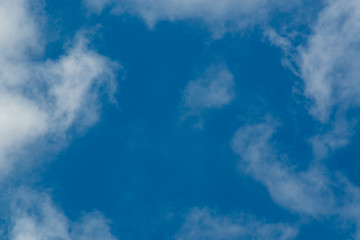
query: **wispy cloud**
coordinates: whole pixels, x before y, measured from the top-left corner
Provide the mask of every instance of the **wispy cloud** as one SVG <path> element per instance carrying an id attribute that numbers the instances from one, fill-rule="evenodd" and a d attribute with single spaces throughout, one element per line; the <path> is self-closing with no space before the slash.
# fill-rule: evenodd
<path id="1" fill-rule="evenodd" d="M 14 192 L 10 199 L 11 204 L 9 217 L 7 219 L 7 239 L 12 240 L 47 240 L 51 239 L 74 240 L 115 240 L 116 238 L 111 234 L 108 226 L 108 222 L 100 213 L 96 212 L 84 215 L 82 218 L 75 222 L 68 219 L 61 210 L 56 207 L 48 194 L 36 192 L 32 190 L 22 188 Z"/>
<path id="2" fill-rule="evenodd" d="M 246 126 L 239 129 L 235 135 L 232 144 L 234 150 L 241 158 L 240 167 L 257 180 L 265 185 L 273 199 L 279 204 L 293 211 L 308 214 L 313 216 L 317 216 L 331 212 L 335 203 L 333 198 L 331 189 L 329 188 L 330 180 L 320 168 L 310 168 L 309 170 L 300 172 L 296 171 L 295 166 L 291 166 L 284 155 L 276 152 L 273 148 L 271 141 L 276 130 L 277 124 L 271 117 L 267 117 L 266 121 L 262 123 Z"/>
<path id="3" fill-rule="evenodd" d="M 184 107 L 192 114 L 198 114 L 205 110 L 212 109 L 219 109 L 229 104 L 233 101 L 235 97 L 235 93 L 234 89 L 235 85 L 232 74 L 223 66 L 210 66 L 201 78 L 189 82 L 185 88 L 182 99 Z"/>
<path id="4" fill-rule="evenodd" d="M 356 233 L 353 239 L 359 239 L 360 219 L 358 213 L 358 209 L 360 209 L 360 189 L 349 181 L 345 176 L 338 172 L 332 174 L 324 165 L 317 163 L 311 163 L 307 170 L 297 170 L 295 165 L 291 165 L 286 155 L 277 151 L 273 139 L 278 123 L 268 116 L 264 122 L 245 126 L 239 129 L 235 135 L 232 143 L 234 151 L 239 155 L 241 159 L 240 163 L 241 169 L 265 186 L 276 203 L 289 210 L 302 216 L 311 216 L 317 219 L 330 216 L 335 216 L 345 223 L 351 223 L 356 225 Z"/>
<path id="5" fill-rule="evenodd" d="M 331 152 L 340 148 L 344 147 L 350 143 L 350 140 L 354 133 L 353 130 L 356 122 L 347 120 L 344 116 L 341 116 L 341 114 L 337 114 L 338 116 L 334 120 L 330 122 L 330 130 L 324 131 L 319 131 L 315 136 L 310 139 L 310 141 L 313 147 L 314 157 L 319 160 L 327 158 Z"/>
<path id="6" fill-rule="evenodd" d="M 84 0 L 82 1 L 85 7 L 92 13 L 100 14 L 103 10 L 105 8 L 108 6 L 111 6 L 114 2 L 114 0 Z"/>
<path id="7" fill-rule="evenodd" d="M 118 14 L 127 13 L 137 16 L 143 19 L 150 28 L 154 27 L 159 21 L 199 20 L 209 27 L 213 32 L 215 37 L 219 37 L 228 31 L 236 31 L 260 23 L 264 23 L 270 18 L 271 12 L 288 10 L 295 6 L 298 1 L 293 1 L 290 3 L 287 1 L 257 0 L 225 0 L 221 1 L 211 0 L 174 0 L 168 1 L 154 0 L 84 0 L 85 6 L 94 12 L 99 13 L 107 6 L 113 6 L 113 12 Z"/>
<path id="8" fill-rule="evenodd" d="M 229 104 L 234 100 L 236 96 L 235 91 L 235 84 L 233 75 L 230 73 L 224 65 L 214 65 L 209 67 L 201 77 L 195 80 L 189 82 L 186 86 L 183 92 L 181 105 L 183 113 L 182 119 L 185 119 L 191 116 L 197 116 L 199 121 L 196 125 L 197 127 L 202 128 L 203 127 L 202 116 L 206 111 L 213 109 L 220 109 Z"/>
<path id="9" fill-rule="evenodd" d="M 311 109 L 311 113 L 322 122 L 328 121 L 330 115 L 336 108 L 345 109 L 351 106 L 360 106 L 358 77 L 360 69 L 358 64 L 359 36 L 360 29 L 359 18 L 360 5 L 358 1 L 354 0 L 348 0 L 344 1 L 328 1 L 328 6 L 322 10 L 316 23 L 313 28 L 313 32 L 309 38 L 307 45 L 299 50 L 301 74 L 306 84 L 305 94 L 315 102 Z"/>
<path id="10" fill-rule="evenodd" d="M 194 208 L 187 216 L 185 222 L 180 231 L 175 238 L 177 240 L 198 240 L 202 239 L 225 240 L 245 239 L 280 240 L 287 240 L 294 239 L 297 235 L 298 231 L 296 227 L 291 227 L 290 225 L 278 223 L 279 224 L 271 224 L 260 221 L 251 216 L 240 215 L 232 216 L 224 216 L 218 215 L 214 212 L 207 209 Z"/>
<path id="11" fill-rule="evenodd" d="M 312 32 L 308 38 L 305 46 L 297 47 L 298 55 L 298 63 L 300 76 L 303 80 L 305 84 L 304 94 L 313 102 L 308 112 L 324 125 L 330 125 L 327 132 L 322 131 L 318 133 L 311 140 L 314 147 L 315 155 L 319 158 L 326 158 L 329 152 L 347 145 L 352 137 L 356 119 L 350 119 L 347 113 L 349 109 L 360 107 L 359 89 L 360 90 L 358 78 L 360 72 L 358 51 L 359 47 L 360 28 L 359 19 L 360 6 L 359 2 L 355 0 L 340 1 L 336 0 L 329 0 L 324 8 L 320 12 L 317 20 L 311 28 Z"/>
<path id="12" fill-rule="evenodd" d="M 281 48 L 285 54 L 285 62 L 294 72 L 298 76 L 303 80 L 304 86 L 301 90 L 310 103 L 305 105 L 308 107 L 309 112 L 320 125 L 319 130 L 310 140 L 313 145 L 315 157 L 319 159 L 326 158 L 330 152 L 347 145 L 353 135 L 353 130 L 357 119 L 349 117 L 348 112 L 360 106 L 359 89 L 358 78 L 359 74 L 358 57 L 357 53 L 359 49 L 359 17 L 360 5 L 358 1 L 354 0 L 339 1 L 337 0 L 327 0 L 317 14 L 312 23 L 305 26 L 310 32 L 305 33 L 296 28 L 281 35 L 272 29 L 265 32 L 271 43 Z"/>

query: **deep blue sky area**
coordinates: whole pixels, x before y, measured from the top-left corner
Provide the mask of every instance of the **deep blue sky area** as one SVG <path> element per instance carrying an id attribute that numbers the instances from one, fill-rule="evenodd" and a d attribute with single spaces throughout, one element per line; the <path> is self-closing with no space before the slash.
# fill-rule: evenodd
<path id="1" fill-rule="evenodd" d="M 290 119 L 279 134 L 284 142 L 284 151 L 297 157 L 302 165 L 308 165 L 301 157 L 310 155 L 299 148 L 309 148 L 298 133 L 303 130 L 292 127 L 300 120 L 291 110 L 295 105 L 292 99 L 292 80 L 297 78 L 281 65 L 281 52 L 262 39 L 256 28 L 248 35 L 229 34 L 220 40 L 211 41 L 209 32 L 201 26 L 193 26 L 186 23 L 164 23 L 151 30 L 136 18 L 125 16 L 101 17 L 100 37 L 96 38 L 94 45 L 103 54 L 121 63 L 124 69 L 124 79 L 119 81 L 119 91 L 117 95 L 117 105 L 105 104 L 100 121 L 83 136 L 74 138 L 68 148 L 60 153 L 56 160 L 51 163 L 43 178 L 43 183 L 52 189 L 55 197 L 70 216 L 76 217 L 83 211 L 99 210 L 112 220 L 112 229 L 120 239 L 170 239 L 179 229 L 187 212 L 195 206 L 215 208 L 219 213 L 226 214 L 244 210 L 275 222 L 285 219 L 293 222 L 298 218 L 275 205 L 264 187 L 237 170 L 237 157 L 231 149 L 231 140 L 235 131 L 244 124 L 253 122 L 270 112 L 282 119 Z M 209 64 L 225 63 L 234 75 L 237 98 L 233 104 L 220 110 L 209 110 L 204 113 L 204 126 L 202 130 L 194 127 L 198 119 L 197 115 L 182 121 L 181 95 L 188 81 L 198 78 Z"/>
<path id="2" fill-rule="evenodd" d="M 0 17 L 13 7 L 4 24 L 0 22 L 0 179 L 9 191 L 9 196 L 0 197 L 0 233 L 10 240 L 263 240 L 360 239 L 360 182 L 358 154 L 360 139 L 358 120 L 360 103 L 358 77 L 360 73 L 358 63 L 358 19 L 352 14 L 360 9 L 359 0 L 321 0 L 315 4 L 306 0 L 293 2 L 262 0 L 230 0 L 220 3 L 214 0 L 56 0 L 52 1 L 42 0 L 31 6 L 22 1 L 0 0 Z M 4 30 L 8 25 L 16 29 L 9 34 Z M 108 89 L 117 90 L 109 97 Z M 105 85 L 115 80 L 115 85 Z M 29 32 L 21 28 L 25 24 Z"/>

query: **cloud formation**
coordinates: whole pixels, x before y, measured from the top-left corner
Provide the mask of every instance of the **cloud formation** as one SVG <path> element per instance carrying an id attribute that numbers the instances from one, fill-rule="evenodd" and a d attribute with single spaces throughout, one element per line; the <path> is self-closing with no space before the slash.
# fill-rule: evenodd
<path id="1" fill-rule="evenodd" d="M 213 31 L 215 36 L 219 36 L 228 31 L 236 31 L 260 23 L 264 23 L 269 19 L 272 12 L 288 10 L 294 6 L 297 1 L 290 3 L 288 1 L 258 0 L 225 0 L 221 1 L 211 0 L 171 0 L 167 1 L 157 0 L 84 0 L 84 3 L 91 12 L 100 13 L 106 6 L 112 6 L 114 13 L 119 14 L 128 13 L 134 15 L 143 19 L 150 28 L 154 27 L 159 21 L 164 21 L 199 20 L 205 24 Z"/>
<path id="2" fill-rule="evenodd" d="M 117 65 L 89 48 L 88 35 L 86 31 L 80 31 L 74 39 L 73 43 L 66 49 L 64 54 L 57 59 L 39 60 L 44 48 L 41 38 L 41 33 L 36 24 L 36 16 L 31 15 L 29 2 L 20 0 L 10 1 L 0 1 L 0 12 L 4 12 L 6 19 L 0 25 L 0 76 L 0 110 L 2 114 L 0 121 L 0 171 L 3 175 L 11 168 L 12 162 L 16 160 L 14 153 L 20 151 L 22 147 L 42 138 L 52 138 L 65 137 L 67 131 L 75 125 L 79 128 L 84 128 L 91 125 L 97 121 L 100 107 L 98 96 L 105 93 L 100 91 L 100 88 L 106 89 L 110 96 L 116 90 L 115 75 Z"/>
<path id="3" fill-rule="evenodd" d="M 338 1 L 340 0 L 327 0 L 325 6 L 321 10 L 313 25 L 309 26 L 311 30 L 310 34 L 306 37 L 306 42 L 299 45 L 295 44 L 292 46 L 281 47 L 286 51 L 290 51 L 294 56 L 290 61 L 294 61 L 297 66 L 299 75 L 304 82 L 304 94 L 311 102 L 309 109 L 309 113 L 318 121 L 322 124 L 320 130 L 310 140 L 313 145 L 315 157 L 319 159 L 323 159 L 327 157 L 330 152 L 345 146 L 349 143 L 351 138 L 354 134 L 353 130 L 357 120 L 348 116 L 349 110 L 360 107 L 360 99 L 358 93 L 360 89 L 358 78 L 360 71 L 358 56 L 359 46 L 359 34 L 360 30 L 359 19 L 360 5 L 358 1 L 354 0 Z"/>
<path id="4" fill-rule="evenodd" d="M 245 126 L 239 129 L 235 135 L 232 144 L 234 152 L 238 154 L 241 158 L 240 165 L 241 169 L 265 186 L 271 196 L 277 204 L 289 210 L 302 216 L 310 216 L 316 219 L 320 219 L 331 216 L 335 216 L 345 223 L 351 223 L 356 225 L 356 232 L 353 239 L 360 239 L 360 219 L 358 213 L 358 209 L 360 209 L 360 188 L 351 183 L 341 172 L 330 173 L 325 166 L 317 163 L 312 164 L 305 170 L 297 170 L 295 165 L 291 165 L 286 155 L 276 151 L 275 144 L 273 137 L 279 124 L 272 119 L 269 115 L 264 122 Z"/>
<path id="5" fill-rule="evenodd" d="M 320 132 L 310 139 L 310 141 L 313 147 L 314 157 L 317 159 L 326 159 L 329 155 L 329 153 L 340 148 L 344 147 L 350 143 L 350 140 L 353 135 L 353 130 L 355 125 L 355 121 L 351 122 L 346 119 L 342 116 L 337 116 L 335 120 L 330 123 L 330 131 Z"/>
<path id="6" fill-rule="evenodd" d="M 234 89 L 235 85 L 232 74 L 223 66 L 210 66 L 201 78 L 191 81 L 186 86 L 182 97 L 182 101 L 185 108 L 189 110 L 190 114 L 200 114 L 202 111 L 210 109 L 219 109 L 229 104 L 233 101 L 235 97 L 235 93 Z"/>
<path id="7" fill-rule="evenodd" d="M 2 0 L 0 3 L 0 18 L 1 22 L 0 27 L 1 36 L 0 40 L 1 60 L 1 76 L 11 75 L 10 68 L 9 72 L 5 72 L 6 69 L 4 65 L 6 59 L 9 60 L 14 60 L 23 59 L 28 51 L 33 52 L 40 51 L 42 47 L 41 44 L 40 31 L 38 27 L 37 22 L 41 21 L 40 17 L 34 15 L 29 11 L 30 7 L 35 6 L 39 1 L 33 1 L 32 6 L 28 1 L 22 0 Z"/>
<path id="8" fill-rule="evenodd" d="M 0 111 L 4 114 L 0 119 L 0 174 L 10 172 L 13 162 L 17 161 L 16 154 L 26 145 L 35 143 L 43 138 L 66 138 L 68 131 L 74 128 L 86 128 L 97 121 L 100 108 L 99 95 L 104 94 L 103 87 L 107 88 L 106 94 L 112 95 L 116 88 L 114 80 L 117 65 L 89 48 L 89 39 L 85 32 L 79 32 L 72 43 L 58 59 L 41 60 L 44 45 L 39 28 L 36 23 L 39 19 L 30 12 L 28 2 L 21 0 L 5 0 L 0 2 L 0 74 Z M 323 124 L 330 124 L 333 129 L 329 132 L 316 134 L 311 140 L 314 147 L 316 158 L 325 158 L 329 151 L 348 144 L 352 125 L 344 117 L 347 110 L 360 105 L 358 80 L 359 72 L 357 51 L 359 47 L 359 14 L 360 4 L 355 0 L 329 0 L 327 5 L 320 13 L 307 42 L 303 47 L 298 48 L 300 75 L 305 83 L 305 95 L 314 102 L 309 112 Z M 300 171 L 284 156 L 274 149 L 272 139 L 278 125 L 270 116 L 265 122 L 240 128 L 233 139 L 233 149 L 241 158 L 242 169 L 265 186 L 276 203 L 293 212 L 317 218 L 335 215 L 345 221 L 350 221 L 359 226 L 360 190 L 340 174 L 330 174 L 324 166 L 310 165 L 308 169 Z M 161 21 L 197 20 L 206 25 L 219 37 L 226 31 L 236 31 L 268 21 L 272 12 L 286 10 L 294 4 L 287 1 L 257 0 L 227 0 L 223 1 L 203 0 L 183 1 L 177 0 L 164 1 L 158 0 L 83 0 L 87 7 L 98 14 L 107 6 L 112 6 L 115 14 L 129 13 L 143 19 L 151 28 Z M 65 239 L 114 239 L 110 233 L 105 220 L 99 215 L 86 215 L 79 223 L 71 223 L 51 202 L 48 196 L 42 197 L 46 199 L 44 203 L 39 203 L 40 197 L 25 195 L 32 200 L 18 205 L 12 213 L 11 240 L 60 238 Z M 256 220 L 248 221 L 213 215 L 207 210 L 195 209 L 188 217 L 177 239 L 235 239 L 241 237 L 248 237 L 256 239 L 293 239 L 296 235 L 296 230 L 284 224 L 266 224 Z M 183 97 L 183 104 L 190 114 L 198 114 L 209 109 L 219 109 L 233 101 L 235 96 L 233 76 L 225 67 L 212 67 L 199 79 L 192 81 L 186 86 Z M 284 49 L 292 48 L 286 38 L 276 38 Z"/>
<path id="9" fill-rule="evenodd" d="M 294 227 L 284 224 L 269 224 L 258 220 L 250 216 L 219 216 L 207 209 L 194 208 L 187 216 L 185 222 L 180 231 L 175 238 L 177 240 L 198 240 L 202 239 L 223 240 L 248 239 L 277 240 L 288 240 L 293 239 L 297 236 L 298 230 Z"/>
<path id="10" fill-rule="evenodd" d="M 334 110 L 338 109 L 343 110 L 353 106 L 360 106 L 358 75 L 360 70 L 358 58 L 360 28 L 359 19 L 360 5 L 357 0 L 348 0 L 344 1 L 334 0 L 329 0 L 327 6 L 320 12 L 319 17 L 313 28 L 313 32 L 309 38 L 307 45 L 299 50 L 300 60 L 301 75 L 304 80 L 306 85 L 305 94 L 315 102 L 310 112 L 318 119 L 323 122 L 327 121 Z"/>
<path id="11" fill-rule="evenodd" d="M 75 222 L 70 221 L 54 204 L 51 200 L 48 194 L 35 192 L 27 189 L 21 189 L 16 192 L 11 200 L 10 214 L 11 216 L 7 221 L 8 228 L 7 230 L 8 234 L 7 239 L 12 240 L 47 240 L 51 239 L 74 240 L 117 240 L 110 232 L 107 221 L 100 213 L 96 212 L 84 215 L 79 221 Z"/>
<path id="12" fill-rule="evenodd" d="M 91 36 L 85 31 L 79 31 L 70 45 L 65 48 L 64 54 L 55 59 L 43 59 L 43 53 L 46 47 L 46 42 L 41 31 L 42 17 L 33 11 L 40 2 L 20 0 L 1 0 L 0 5 L 0 119 L 0 177 L 3 185 L 10 173 L 15 174 L 12 170 L 14 163 L 25 160 L 20 157 L 26 146 L 39 144 L 43 139 L 55 141 L 69 137 L 70 130 L 81 130 L 93 124 L 97 121 L 100 108 L 99 98 L 104 94 L 112 95 L 116 91 L 115 76 L 118 65 L 90 48 L 89 40 Z M 94 239 L 114 240 L 104 219 L 100 214 L 88 214 L 79 222 L 71 223 L 60 210 L 55 207 L 48 195 L 29 191 L 20 191 L 17 186 L 12 186 L 11 192 L 17 192 L 14 199 L 8 199 L 12 204 L 11 211 L 1 218 L 8 219 L 8 238 L 12 240 L 46 240 L 50 239 L 79 240 L 89 240 Z M 25 154 L 27 158 L 31 156 Z"/>
<path id="13" fill-rule="evenodd" d="M 354 129 L 357 119 L 347 114 L 360 106 L 359 89 L 359 83 L 358 79 L 359 73 L 358 59 L 360 26 L 359 19 L 360 3 L 355 0 L 340 1 L 336 0 L 326 0 L 311 24 L 305 26 L 310 30 L 307 34 L 296 28 L 291 31 L 282 31 L 283 35 L 273 29 L 267 30 L 265 34 L 273 45 L 280 47 L 285 55 L 284 63 L 293 70 L 293 72 L 303 80 L 305 86 L 301 90 L 310 101 L 306 104 L 310 113 L 320 125 L 317 132 L 310 140 L 313 145 L 315 158 L 324 160 L 330 152 L 343 147 L 347 145 L 354 134 Z"/>
<path id="14" fill-rule="evenodd" d="M 255 179 L 265 185 L 273 199 L 279 204 L 293 211 L 314 216 L 325 215 L 332 211 L 335 203 L 332 194 L 332 190 L 329 188 L 330 180 L 324 172 L 318 168 L 311 168 L 306 171 L 299 172 L 295 170 L 295 166 L 291 166 L 285 157 L 279 158 L 280 154 L 273 150 L 271 140 L 276 130 L 277 124 L 271 117 L 268 117 L 265 122 L 240 128 L 235 135 L 232 143 L 233 149 L 242 159 L 240 166 Z"/>

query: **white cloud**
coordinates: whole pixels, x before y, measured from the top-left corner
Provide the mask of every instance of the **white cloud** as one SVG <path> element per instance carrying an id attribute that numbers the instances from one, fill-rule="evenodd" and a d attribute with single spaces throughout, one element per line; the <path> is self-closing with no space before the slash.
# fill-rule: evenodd
<path id="1" fill-rule="evenodd" d="M 345 176 L 338 172 L 334 173 L 329 173 L 325 166 L 318 163 L 311 164 L 307 170 L 299 171 L 296 167 L 286 163 L 287 159 L 286 155 L 277 152 L 275 148 L 274 135 L 278 125 L 271 117 L 267 117 L 264 122 L 245 126 L 239 129 L 235 135 L 232 143 L 234 151 L 241 157 L 240 165 L 243 171 L 250 175 L 265 186 L 276 203 L 285 208 L 293 212 L 306 216 L 311 216 L 317 219 L 323 219 L 323 217 L 335 216 L 345 224 L 344 227 L 348 224 L 352 224 L 356 226 L 356 232 L 352 239 L 360 239 L 360 220 L 359 216 L 360 206 L 360 188 L 351 183 Z"/>
<path id="2" fill-rule="evenodd" d="M 214 32 L 215 36 L 220 36 L 227 31 L 235 31 L 255 24 L 267 22 L 272 11 L 280 11 L 288 9 L 296 5 L 296 1 L 291 2 L 282 0 L 278 1 L 268 0 L 225 0 L 221 1 L 213 0 L 168 0 L 166 1 L 160 0 L 84 0 L 85 5 L 91 10 L 97 13 L 101 12 L 104 7 L 113 5 L 115 13 L 121 14 L 126 12 L 142 18 L 146 22 L 149 27 L 152 27 L 161 21 L 177 21 L 193 19 L 202 21 Z"/>
<path id="3" fill-rule="evenodd" d="M 69 130 L 81 130 L 97 122 L 100 105 L 99 96 L 105 94 L 112 95 L 116 89 L 115 78 L 115 72 L 118 67 L 115 63 L 97 53 L 89 47 L 89 34 L 85 31 L 79 31 L 72 44 L 66 47 L 63 54 L 56 59 L 43 60 L 42 54 L 46 46 L 46 42 L 40 30 L 43 23 L 41 17 L 32 10 L 41 11 L 37 1 L 14 0 L 0 0 L 0 150 L 0 176 L 2 185 L 11 183 L 5 182 L 15 163 L 28 161 L 31 154 L 26 154 L 26 160 L 22 158 L 24 149 L 30 145 L 35 145 L 44 140 L 58 141 L 69 136 Z M 85 215 L 79 222 L 72 222 L 59 210 L 52 204 L 49 195 L 20 190 L 14 200 L 9 196 L 9 201 L 13 204 L 8 215 L 8 237 L 12 240 L 47 240 L 51 239 L 76 240 L 93 240 L 97 239 L 112 240 L 116 239 L 109 233 L 109 228 L 103 217 L 97 213 Z M 17 164 L 22 167 L 27 164 Z"/>
<path id="4" fill-rule="evenodd" d="M 177 240 L 199 240 L 203 239 L 222 240 L 248 239 L 275 240 L 286 240 L 295 239 L 298 232 L 297 228 L 284 224 L 270 224 L 257 220 L 250 216 L 219 216 L 207 209 L 202 209 L 194 208 L 187 216 L 185 222 L 180 231 L 175 238 Z"/>
<path id="5" fill-rule="evenodd" d="M 19 64 L 19 75 L 17 74 L 16 63 L 7 62 L 14 70 L 11 75 L 1 77 L 0 90 L 1 94 L 0 101 L 0 109 L 2 113 L 0 120 L 0 171 L 7 171 L 11 164 L 10 154 L 20 150 L 20 148 L 42 137 L 56 138 L 65 136 L 68 129 L 75 125 L 79 128 L 84 128 L 93 124 L 97 121 L 100 104 L 98 100 L 99 90 L 101 86 L 108 86 L 111 93 L 115 89 L 114 72 L 117 66 L 106 58 L 87 48 L 87 44 L 83 42 L 85 36 L 79 36 L 74 46 L 68 49 L 66 54 L 54 61 L 50 60 L 43 62 L 34 62 L 27 60 L 23 65 Z M 28 74 L 23 76 L 24 71 Z"/>
<path id="6" fill-rule="evenodd" d="M 357 54 L 360 49 L 359 45 L 360 33 L 360 3 L 356 0 L 347 0 L 343 1 L 337 0 L 329 0 L 327 5 L 319 15 L 319 17 L 313 28 L 313 33 L 309 38 L 306 46 L 299 49 L 301 74 L 306 84 L 305 94 L 315 102 L 310 112 L 318 119 L 323 122 L 327 122 L 335 108 L 346 109 L 352 106 L 360 106 L 360 100 L 359 93 L 360 87 L 358 79 L 360 74 L 359 55 Z"/>
<path id="7" fill-rule="evenodd" d="M 86 8 L 91 12 L 98 14 L 100 14 L 103 10 L 105 8 L 110 5 L 112 5 L 113 1 L 114 0 L 83 0 L 83 3 Z"/>
<path id="8" fill-rule="evenodd" d="M 313 146 L 315 159 L 326 159 L 330 152 L 348 145 L 353 134 L 357 119 L 348 114 L 350 110 L 360 107 L 360 83 L 359 79 L 360 71 L 359 58 L 360 44 L 360 26 L 359 22 L 360 4 L 358 0 L 326 0 L 324 5 L 312 23 L 307 26 L 311 32 L 307 35 L 300 31 L 296 30 L 286 32 L 282 36 L 272 29 L 265 32 L 271 43 L 281 48 L 285 55 L 284 63 L 293 70 L 296 75 L 304 80 L 304 94 L 310 101 L 309 113 L 321 124 L 317 129 L 317 133 L 310 140 Z M 299 38 L 304 40 L 299 47 Z"/>
<path id="9" fill-rule="evenodd" d="M 0 25 L 0 109 L 1 113 L 0 120 L 0 177 L 4 176 L 10 170 L 13 163 L 17 160 L 16 153 L 20 152 L 27 144 L 31 144 L 42 138 L 63 138 L 69 129 L 75 126 L 79 129 L 92 125 L 97 121 L 100 108 L 99 95 L 105 92 L 99 88 L 105 89 L 111 95 L 116 90 L 115 77 L 115 72 L 118 66 L 114 63 L 89 48 L 88 35 L 87 31 L 79 31 L 72 44 L 67 47 L 64 54 L 55 60 L 41 60 L 41 55 L 46 43 L 42 36 L 39 25 L 39 18 L 31 10 L 34 6 L 27 1 L 19 0 L 2 0 L 0 4 L 0 19 L 4 18 Z"/>
<path id="10" fill-rule="evenodd" d="M 184 107 L 189 110 L 190 114 L 198 114 L 205 110 L 210 109 L 219 109 L 229 104 L 234 100 L 235 96 L 234 88 L 235 84 L 233 79 L 233 75 L 223 66 L 212 66 L 207 70 L 201 78 L 189 82 L 186 87 L 184 91 L 182 99 Z"/>
<path id="11" fill-rule="evenodd" d="M 11 200 L 10 215 L 8 222 L 8 227 L 7 231 L 9 240 L 47 240 L 51 239 L 72 240 L 114 240 L 116 239 L 110 232 L 107 220 L 98 212 L 84 215 L 79 221 L 73 222 L 68 219 L 61 210 L 58 209 L 51 200 L 48 194 L 44 193 L 39 193 L 25 189 L 21 189 L 15 193 L 13 199 Z"/>
<path id="12" fill-rule="evenodd" d="M 331 130 L 324 133 L 319 133 L 310 139 L 310 141 L 312 144 L 315 158 L 320 160 L 328 157 L 329 153 L 333 151 L 348 145 L 353 134 L 352 130 L 355 124 L 355 122 L 351 123 L 347 120 L 345 120 L 343 116 L 339 116 L 335 118 L 335 120 L 331 122 Z"/>
<path id="13" fill-rule="evenodd" d="M 68 50 L 67 54 L 54 61 L 48 61 L 35 67 L 34 74 L 38 75 L 40 83 L 48 87 L 46 94 L 42 99 L 38 99 L 38 103 L 42 105 L 51 117 L 51 121 L 50 130 L 56 132 L 65 131 L 73 124 L 80 120 L 80 125 L 83 126 L 91 125 L 97 121 L 99 104 L 98 99 L 99 87 L 105 86 L 109 87 L 108 93 L 112 95 L 116 88 L 114 72 L 117 66 L 115 63 L 91 50 L 88 49 L 87 40 L 83 34 L 79 34 L 76 39 L 73 47 Z"/>
<path id="14" fill-rule="evenodd" d="M 48 115 L 37 102 L 27 97 L 26 92 L 21 89 L 22 85 L 28 84 L 32 78 L 29 73 L 28 65 L 31 65 L 29 53 L 38 53 L 41 49 L 39 39 L 39 32 L 35 23 L 35 19 L 28 10 L 30 6 L 26 1 L 19 0 L 11 1 L 4 0 L 0 2 L 0 18 L 4 18 L 0 24 L 0 90 L 1 94 L 0 101 L 0 109 L 1 113 L 0 120 L 0 165 L 1 173 L 11 165 L 11 160 L 7 158 L 10 151 L 18 151 L 22 145 L 46 133 L 48 129 L 49 119 Z"/>
<path id="15" fill-rule="evenodd" d="M 320 12 L 319 17 L 312 27 L 312 31 L 305 46 L 296 48 L 299 72 L 305 83 L 305 95 L 313 102 L 310 112 L 319 122 L 331 127 L 330 131 L 318 133 L 312 139 L 316 159 L 326 158 L 330 151 L 347 145 L 352 134 L 351 130 L 353 125 L 346 120 L 346 111 L 353 107 L 359 107 L 360 103 L 358 78 L 360 74 L 359 57 L 357 53 L 359 49 L 360 29 L 360 3 L 356 0 L 328 0 L 324 9 Z M 295 212 L 316 217 L 322 216 L 337 215 L 347 220 L 351 219 L 359 224 L 358 216 L 359 200 L 357 187 L 328 173 L 326 169 L 321 166 L 310 166 L 306 171 L 298 171 L 296 167 L 287 163 L 287 158 L 278 154 L 274 149 L 272 138 L 276 128 L 276 123 L 269 118 L 265 123 L 250 125 L 239 129 L 233 141 L 233 149 L 242 159 L 242 168 L 258 181 L 264 184 L 275 201 L 282 206 Z M 151 27 L 160 21 L 200 20 L 213 30 L 216 36 L 220 36 L 226 31 L 236 31 L 245 27 L 266 21 L 269 17 L 269 13 L 279 6 L 288 7 L 285 1 L 276 2 L 270 1 L 236 1 L 228 0 L 223 2 L 208 0 L 178 1 L 174 0 L 164 1 L 159 0 L 107 1 L 102 4 L 98 1 L 85 0 L 89 3 L 96 3 L 94 8 L 98 13 L 107 5 L 117 5 L 118 13 L 128 12 L 141 18 Z M 208 105 L 196 98 L 204 92 L 208 92 L 207 87 L 199 80 L 198 84 L 193 83 L 187 86 L 187 95 L 195 97 L 184 97 L 184 105 L 194 109 L 206 109 L 211 108 L 211 101 L 206 101 Z M 273 43 L 283 48 L 284 51 L 293 51 L 290 40 L 268 31 L 268 36 Z M 334 192 L 334 188 L 342 189 L 346 187 L 344 199 L 340 199 Z M 210 232 L 222 223 L 220 219 L 213 224 L 210 220 Z M 201 227 L 194 232 L 205 234 Z M 222 237 L 231 239 L 232 235 L 222 235 Z M 237 228 L 229 227 L 237 233 Z"/>
<path id="16" fill-rule="evenodd" d="M 358 93 L 360 89 L 359 81 L 358 80 L 360 73 L 359 57 L 357 53 L 360 49 L 359 45 L 360 29 L 359 18 L 360 8 L 359 1 L 355 0 L 327 0 L 312 25 L 308 26 L 311 31 L 308 37 L 297 31 L 288 33 L 283 36 L 281 36 L 272 29 L 266 33 L 272 43 L 282 48 L 286 56 L 285 63 L 293 70 L 295 74 L 302 78 L 304 82 L 304 94 L 311 102 L 309 112 L 312 116 L 322 124 L 317 133 L 309 140 L 313 144 L 314 154 L 317 159 L 323 159 L 327 157 L 330 152 L 347 145 L 353 135 L 354 119 L 349 119 L 347 114 L 349 109 L 359 108 L 360 104 L 360 98 Z M 303 35 L 302 38 L 306 42 L 301 46 L 296 46 L 292 41 L 296 42 L 299 40 L 294 40 L 298 35 Z"/>
<path id="17" fill-rule="evenodd" d="M 272 118 L 268 117 L 266 122 L 253 125 L 249 125 L 241 128 L 236 133 L 232 143 L 234 151 L 241 157 L 241 167 L 255 179 L 265 185 L 273 199 L 279 204 L 293 211 L 303 214 L 307 214 L 313 216 L 327 215 L 334 207 L 335 202 L 333 198 L 331 189 L 329 188 L 330 180 L 320 168 L 311 168 L 307 171 L 297 172 L 294 167 L 286 163 L 286 157 L 279 158 L 279 154 L 274 151 L 271 142 L 272 138 L 278 124 Z"/>
<path id="18" fill-rule="evenodd" d="M 33 51 L 41 49 L 40 42 L 39 34 L 39 30 L 36 23 L 39 19 L 28 11 L 30 4 L 28 1 L 22 0 L 2 0 L 0 3 L 0 34 L 1 32 L 0 44 L 1 60 L 7 59 L 22 58 L 24 55 L 25 51 L 29 50 Z M 33 4 L 34 4 L 38 1 L 35 0 Z"/>
<path id="19" fill-rule="evenodd" d="M 12 151 L 16 151 L 24 144 L 46 133 L 48 126 L 48 115 L 44 112 L 33 102 L 26 99 L 21 96 L 11 94 L 6 91 L 2 91 L 0 98 L 0 110 L 1 114 L 0 119 L 0 168 L 2 173 L 12 165 L 7 155 Z"/>

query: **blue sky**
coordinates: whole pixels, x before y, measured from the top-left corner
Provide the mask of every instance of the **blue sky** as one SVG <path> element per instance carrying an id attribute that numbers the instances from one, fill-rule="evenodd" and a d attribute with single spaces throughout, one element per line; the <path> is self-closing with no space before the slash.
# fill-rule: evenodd
<path id="1" fill-rule="evenodd" d="M 1 236 L 8 240 L 168 240 L 221 240 L 360 239 L 360 184 L 358 154 L 360 140 L 358 121 L 360 102 L 359 65 L 359 0 L 282 1 L 262 0 L 165 0 L 49 0 L 0 0 L 0 183 L 3 190 L 0 196 Z"/>

